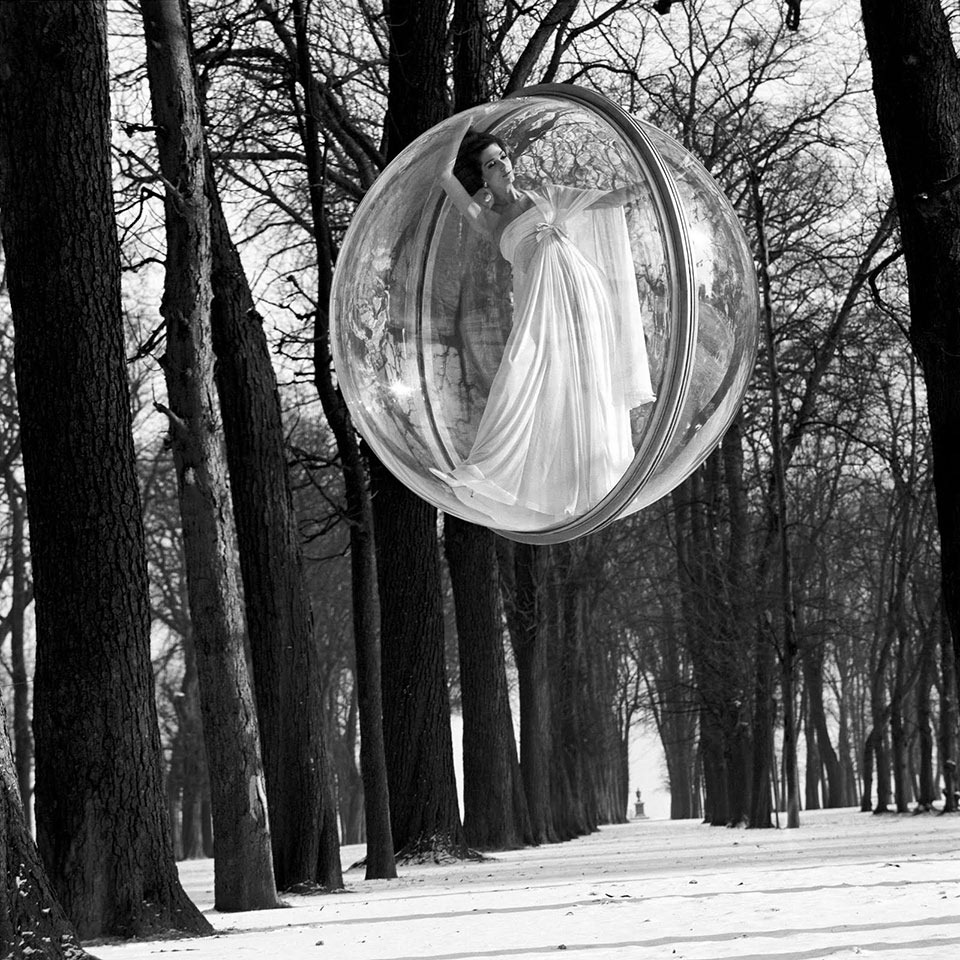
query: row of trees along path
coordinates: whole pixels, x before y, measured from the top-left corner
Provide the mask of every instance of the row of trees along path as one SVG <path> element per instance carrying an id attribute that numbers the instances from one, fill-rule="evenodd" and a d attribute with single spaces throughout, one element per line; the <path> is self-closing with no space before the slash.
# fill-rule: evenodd
<path id="1" fill-rule="evenodd" d="M 482 29 L 492 14 L 483 0 L 454 0 L 448 51 L 448 3 L 394 0 L 385 15 L 386 115 L 379 145 L 351 120 L 310 53 L 316 36 L 308 0 L 293 0 L 288 17 L 267 0 L 230 6 L 206 30 L 268 29 L 277 51 L 266 56 L 298 133 L 314 251 L 313 379 L 338 448 L 350 531 L 355 664 L 370 876 L 395 876 L 394 857 L 469 856 L 472 849 L 565 839 L 624 815 L 630 710 L 614 715 L 623 652 L 645 628 L 628 631 L 622 646 L 587 647 L 604 622 L 598 598 L 624 543 L 612 533 L 550 550 L 511 545 L 472 525 L 446 517 L 442 539 L 454 596 L 464 725 L 465 821 L 460 820 L 453 770 L 437 517 L 358 445 L 330 369 L 328 296 L 343 203 L 328 197 L 330 137 L 354 165 L 361 193 L 383 163 L 447 114 L 537 79 L 559 79 L 577 40 L 625 5 L 584 22 L 578 0 L 557 0 L 532 30 L 508 38 L 521 13 L 505 11 L 495 39 Z M 36 848 L 21 797 L 29 779 L 4 738 L 0 756 L 4 896 L 0 905 L 2 946 L 43 956 L 82 956 L 77 938 L 210 929 L 178 882 L 165 801 L 151 667 L 149 583 L 124 349 L 119 247 L 112 191 L 105 3 L 76 1 L 0 4 L 0 220 L 14 329 L 19 421 L 37 632 L 34 696 Z M 176 472 L 190 608 L 190 655 L 200 693 L 212 807 L 218 909 L 276 906 L 278 886 L 342 886 L 319 657 L 289 476 L 278 389 L 264 332 L 220 202 L 205 110 L 212 69 L 244 55 L 226 43 L 220 59 L 193 48 L 189 6 L 180 0 L 140 0 L 158 162 L 141 161 L 147 178 L 163 189 L 167 255 L 161 326 L 149 347 L 162 343 L 170 440 Z M 752 607 L 740 560 L 746 557 L 743 419 L 703 468 L 672 496 L 670 515 L 652 514 L 629 529 L 672 523 L 686 661 L 665 650 L 656 665 L 680 681 L 687 671 L 699 695 L 686 712 L 653 706 L 661 730 L 699 727 L 708 820 L 769 826 L 774 695 L 779 688 L 784 716 L 788 824 L 796 825 L 799 806 L 793 690 L 799 664 L 809 720 L 807 754 L 825 764 L 832 802 L 840 799 L 843 773 L 825 727 L 815 645 L 804 646 L 786 472 L 805 444 L 829 366 L 863 287 L 877 288 L 878 260 L 893 230 L 893 209 L 878 219 L 793 408 L 782 404 L 773 263 L 781 256 L 768 204 L 777 187 L 770 158 L 818 121 L 817 106 L 760 146 L 753 112 L 730 110 L 741 152 L 711 158 L 723 128 L 705 145 L 666 97 L 685 144 L 726 170 L 760 255 L 773 457 L 763 470 L 766 517 L 753 565 L 760 586 L 778 570 L 772 602 Z M 955 754 L 959 525 L 952 446 L 960 415 L 954 280 L 956 142 L 943 101 L 960 102 L 956 59 L 946 16 L 934 0 L 900 3 L 862 3 L 882 136 L 891 171 L 911 301 L 910 338 L 924 377 L 931 429 L 946 622 L 915 652 L 902 619 L 921 514 L 906 509 L 920 476 L 892 461 L 903 507 L 890 527 L 892 615 L 878 621 L 863 783 L 868 807 L 872 772 L 886 776 L 886 727 L 890 726 L 896 804 L 906 803 L 909 759 L 903 720 L 910 695 L 928 733 L 938 645 L 944 758 Z M 520 755 L 512 732 L 501 629 L 505 618 L 520 686 Z M 6 496 L 21 503 L 14 456 L 4 451 Z M 664 92 L 635 71 L 626 71 L 629 95 Z M 931 744 L 923 742 L 923 802 L 931 803 Z M 692 36 L 711 3 L 683 5 Z M 629 655 L 634 666 L 651 663 L 651 644 Z M 738 658 L 742 635 L 755 638 L 750 656 Z"/>

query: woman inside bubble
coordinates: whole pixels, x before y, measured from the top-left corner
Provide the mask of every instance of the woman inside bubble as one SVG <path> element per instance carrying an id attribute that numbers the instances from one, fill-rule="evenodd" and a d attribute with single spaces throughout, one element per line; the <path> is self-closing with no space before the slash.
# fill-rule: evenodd
<path id="1" fill-rule="evenodd" d="M 634 189 L 587 190 L 543 182 L 530 191 L 516 187 L 512 161 L 505 143 L 495 136 L 470 130 L 455 143 L 441 173 L 441 185 L 468 225 L 494 243 L 512 267 L 513 325 L 468 457 L 449 472 L 433 470 L 467 507 L 504 526 L 536 528 L 583 514 L 610 492 L 634 459 L 629 411 L 653 399 L 632 256 L 622 205 L 635 197 Z"/>

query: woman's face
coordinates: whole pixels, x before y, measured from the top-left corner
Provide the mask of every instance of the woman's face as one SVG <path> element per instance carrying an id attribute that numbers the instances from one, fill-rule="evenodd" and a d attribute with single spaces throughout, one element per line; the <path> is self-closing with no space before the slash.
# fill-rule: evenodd
<path id="1" fill-rule="evenodd" d="M 483 179 L 485 184 L 495 196 L 502 197 L 507 195 L 514 179 L 513 166 L 508 154 L 498 144 L 491 144 L 483 149 L 478 158 Z"/>

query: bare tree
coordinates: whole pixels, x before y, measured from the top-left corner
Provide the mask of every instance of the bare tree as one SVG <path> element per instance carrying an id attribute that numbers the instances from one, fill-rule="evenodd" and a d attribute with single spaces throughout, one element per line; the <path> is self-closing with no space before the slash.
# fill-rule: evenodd
<path id="1" fill-rule="evenodd" d="M 460 671 L 461 705 L 463 720 L 463 770 L 464 832 L 466 841 L 475 849 L 501 849 L 519 846 L 530 839 L 528 812 L 520 783 L 520 774 L 504 659 L 502 618 L 496 547 L 492 532 L 447 515 L 444 519 L 444 544 L 454 595 Z"/>
<path id="2" fill-rule="evenodd" d="M 258 0 L 257 6 L 281 47 L 275 59 L 282 65 L 283 89 L 299 145 L 300 176 L 307 176 L 307 209 L 301 225 L 306 229 L 314 256 L 308 270 L 316 272 L 316 294 L 312 297 L 314 327 L 311 337 L 314 382 L 326 419 L 335 438 L 344 482 L 352 579 L 353 625 L 360 734 L 360 757 L 367 845 L 366 878 L 390 879 L 396 876 L 390 821 L 389 795 L 382 725 L 382 700 L 379 637 L 377 627 L 376 571 L 373 516 L 366 462 L 332 368 L 328 305 L 334 257 L 328 202 L 325 194 L 327 145 L 333 135 L 371 183 L 377 151 L 345 116 L 343 110 L 316 72 L 311 54 L 310 4 L 297 1 L 292 5 L 293 28 L 270 0 Z"/>
<path id="3" fill-rule="evenodd" d="M 0 470 L 4 505 L 9 518 L 9 537 L 5 556 L 0 555 L 0 583 L 9 579 L 9 608 L 0 618 L 0 649 L 8 635 L 10 639 L 9 677 L 13 687 L 12 741 L 14 761 L 27 830 L 33 832 L 32 796 L 33 739 L 30 727 L 29 701 L 30 697 L 26 655 L 27 641 L 25 615 L 32 601 L 32 587 L 29 574 L 29 556 L 25 492 L 21 484 L 20 441 L 13 370 L 13 339 L 4 329 L 0 335 Z"/>
<path id="4" fill-rule="evenodd" d="M 862 0 L 861 6 L 879 122 L 896 201 L 910 300 L 910 342 L 923 371 L 931 430 L 944 600 L 953 638 L 955 657 L 960 656 L 960 501 L 955 494 L 960 485 L 960 463 L 954 442 L 960 427 L 960 326 L 955 309 L 960 297 L 960 275 L 957 240 L 960 235 L 960 195 L 957 172 L 960 161 L 960 70 L 951 24 L 939 0 Z"/>
<path id="5" fill-rule="evenodd" d="M 285 453 L 285 438 L 276 378 L 263 329 L 237 249 L 232 241 L 209 160 L 205 183 L 212 216 L 212 335 L 239 547 L 267 788 L 275 877 L 281 890 L 298 883 L 318 883 L 328 889 L 343 887 L 336 810 L 323 719 L 323 684 L 312 615 L 303 570 L 303 560 Z"/>
<path id="6" fill-rule="evenodd" d="M 5 708 L 0 698 L 0 866 L 4 876 L 3 894 L 0 898 L 0 955 L 7 957 L 36 957 L 42 960 L 81 960 L 90 956 L 79 945 L 74 931 L 56 899 L 26 822 L 7 736 Z"/>
<path id="7" fill-rule="evenodd" d="M 111 185 L 105 4 L 99 2 L 0 3 L 0 51 L 6 68 L 0 81 L 0 211 L 15 335 L 15 355 L 36 604 L 37 644 L 34 703 L 38 843 L 57 896 L 81 937 L 131 935 L 161 928 L 208 933 L 211 927 L 185 895 L 177 878 L 163 796 L 158 729 L 149 652 L 148 584 L 123 350 L 119 258 Z"/>
<path id="8" fill-rule="evenodd" d="M 449 714 L 436 510 L 410 492 L 372 457 L 371 474 L 377 553 L 377 571 L 381 613 L 385 739 L 391 803 L 391 820 L 395 849 L 414 858 L 437 850 L 462 856 L 466 850 L 456 793 Z M 445 0 L 392 0 L 388 8 L 389 62 L 389 88 L 385 128 L 388 160 L 446 115 L 445 50 L 447 32 Z"/>
<path id="9" fill-rule="evenodd" d="M 245 634 L 219 409 L 216 397 L 211 325 L 211 278 L 212 262 L 210 208 L 205 188 L 206 162 L 199 104 L 196 97 L 187 33 L 179 0 L 142 0 L 148 71 L 165 196 L 167 248 L 164 295 L 161 310 L 166 322 L 166 350 L 162 361 L 170 406 L 161 408 L 168 418 L 178 484 L 187 578 L 211 783 L 215 865 L 215 903 L 221 911 L 277 907 L 257 718 L 245 660 Z"/>

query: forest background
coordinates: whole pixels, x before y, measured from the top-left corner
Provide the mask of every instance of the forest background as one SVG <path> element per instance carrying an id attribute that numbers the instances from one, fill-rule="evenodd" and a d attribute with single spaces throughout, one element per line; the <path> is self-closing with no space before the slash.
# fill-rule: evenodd
<path id="1" fill-rule="evenodd" d="M 0 2 L 0 170 L 3 176 L 2 394 L 4 699 L 13 749 L 3 754 L 6 887 L 0 929 L 13 942 L 36 936 L 55 957 L 75 949 L 73 939 L 206 927 L 177 884 L 173 858 L 215 855 L 218 909 L 276 905 L 278 889 L 341 886 L 338 842 L 367 842 L 367 876 L 389 877 L 404 860 L 563 840 L 626 817 L 630 730 L 648 723 L 663 743 L 673 816 L 769 828 L 779 807 L 796 827 L 800 809 L 858 804 L 866 811 L 956 809 L 955 502 L 948 429 L 956 407 L 937 357 L 960 355 L 918 298 L 916 277 L 950 252 L 918 258 L 918 231 L 956 230 L 949 156 L 918 174 L 923 194 L 882 147 L 881 42 L 871 40 L 874 90 L 862 30 L 917 44 L 915 33 L 884 21 L 886 4 L 813 4 L 741 0 L 493 5 L 480 0 L 372 4 L 258 0 L 24 3 Z M 547 549 L 516 544 L 437 512 L 403 490 L 356 439 L 330 365 L 327 297 L 337 249 L 353 211 L 381 168 L 418 134 L 458 109 L 543 81 L 589 85 L 674 136 L 708 167 L 737 208 L 754 250 L 763 302 L 760 359 L 742 410 L 716 453 L 664 501 L 591 537 Z M 942 69 L 953 54 L 954 5 L 915 2 L 925 62 Z M 463 714 L 463 817 L 454 780 L 450 709 Z"/>

